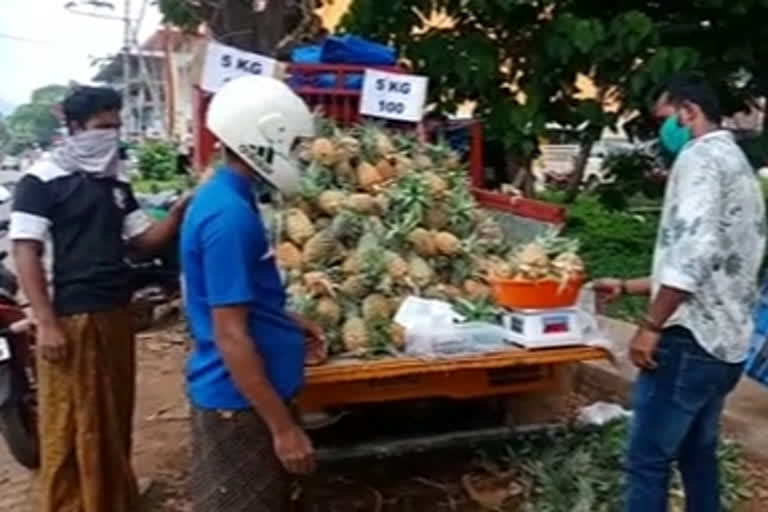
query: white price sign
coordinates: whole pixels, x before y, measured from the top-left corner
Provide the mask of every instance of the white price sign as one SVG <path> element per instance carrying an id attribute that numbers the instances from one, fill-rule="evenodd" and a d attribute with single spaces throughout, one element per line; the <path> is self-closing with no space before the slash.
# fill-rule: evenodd
<path id="1" fill-rule="evenodd" d="M 364 115 L 400 121 L 420 122 L 422 118 L 426 99 L 428 81 L 427 77 L 421 76 L 386 72 L 377 70 L 365 69 L 360 106 L 360 113 Z"/>
<path id="2" fill-rule="evenodd" d="M 200 87 L 209 92 L 216 92 L 227 82 L 240 76 L 251 75 L 275 76 L 277 60 L 258 54 L 244 51 L 212 41 L 207 46 Z"/>

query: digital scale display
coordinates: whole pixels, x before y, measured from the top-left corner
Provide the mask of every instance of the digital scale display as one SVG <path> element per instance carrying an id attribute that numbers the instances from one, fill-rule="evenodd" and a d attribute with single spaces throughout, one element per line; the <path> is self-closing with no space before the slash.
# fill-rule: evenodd
<path id="1" fill-rule="evenodd" d="M 548 316 L 542 317 L 542 334 L 560 334 L 570 332 L 569 323 L 569 317 L 566 315 L 555 315 L 553 316 Z"/>

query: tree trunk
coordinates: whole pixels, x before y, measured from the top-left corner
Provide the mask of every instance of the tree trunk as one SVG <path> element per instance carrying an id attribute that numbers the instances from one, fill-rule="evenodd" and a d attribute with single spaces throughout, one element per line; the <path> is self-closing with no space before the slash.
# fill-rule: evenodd
<path id="1" fill-rule="evenodd" d="M 580 149 L 573 169 L 569 175 L 566 187 L 566 194 L 565 198 L 566 202 L 572 202 L 578 196 L 584 177 L 585 171 L 589 161 L 589 158 L 595 143 L 600 137 L 593 132 L 595 131 L 588 128 L 580 145 Z"/>
<path id="2" fill-rule="evenodd" d="M 273 55 L 284 33 L 287 8 L 287 2 L 279 0 L 270 0 L 263 12 L 254 12 L 252 0 L 221 0 L 218 7 L 211 10 L 203 16 L 215 39 L 224 44 L 236 47 L 240 49 L 267 55 Z"/>
<path id="3" fill-rule="evenodd" d="M 515 188 L 522 192 L 525 197 L 533 197 L 534 193 L 534 178 L 531 172 L 531 160 L 527 158 L 522 158 L 518 155 L 511 152 L 507 152 L 505 160 L 507 180 Z"/>

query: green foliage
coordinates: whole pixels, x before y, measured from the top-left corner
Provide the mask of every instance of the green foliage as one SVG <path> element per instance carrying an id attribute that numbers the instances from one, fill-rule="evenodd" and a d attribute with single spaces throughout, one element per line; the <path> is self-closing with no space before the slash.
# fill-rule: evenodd
<path id="1" fill-rule="evenodd" d="M 189 2 L 185 0 L 157 0 L 157 5 L 163 16 L 164 21 L 184 30 L 194 31 L 199 27 L 203 20 L 199 15 L 191 6 Z"/>
<path id="2" fill-rule="evenodd" d="M 533 485 L 533 492 L 525 511 L 546 512 L 613 512 L 622 509 L 624 485 L 621 463 L 629 433 L 629 424 L 625 421 L 618 421 L 597 429 L 574 430 L 558 435 L 555 439 L 547 438 L 534 440 L 521 446 L 513 445 L 508 447 L 510 463 L 515 466 L 521 464 Z M 739 461 L 740 451 L 734 443 L 725 441 L 718 452 L 721 465 L 722 505 L 724 511 L 735 511 L 744 496 L 744 480 L 743 469 Z M 673 494 L 679 494 L 681 487 L 679 478 L 675 478 L 672 486 Z"/>
<path id="3" fill-rule="evenodd" d="M 555 0 L 550 2 L 493 0 L 390 0 L 356 0 L 342 21 L 344 30 L 393 44 L 415 71 L 430 77 L 430 99 L 441 111 L 453 113 L 460 104 L 470 100 L 476 104 L 475 115 L 486 122 L 488 137 L 503 142 L 508 162 L 524 168 L 538 152 L 538 144 L 548 122 L 576 130 L 585 149 L 606 129 L 614 127 L 620 116 L 637 111 L 646 112 L 654 90 L 674 72 L 698 69 L 720 86 L 727 112 L 735 112 L 768 92 L 768 72 L 763 62 L 768 50 L 768 3 L 751 0 L 672 2 L 633 0 L 625 2 L 596 2 L 592 0 Z M 581 97 L 576 83 L 578 75 L 589 77 L 596 88 L 596 98 Z M 424 21 L 434 11 L 453 22 L 426 26 Z"/>
<path id="4" fill-rule="evenodd" d="M 14 155 L 37 146 L 44 148 L 50 146 L 60 127 L 60 122 L 55 113 L 56 106 L 63 100 L 68 88 L 60 85 L 50 85 L 34 90 L 31 95 L 31 102 L 18 107 L 3 121 L 5 135 L 0 137 L 4 142 L 1 147 L 10 154 Z"/>
<path id="5" fill-rule="evenodd" d="M 579 239 L 581 243 L 580 253 L 585 261 L 590 278 L 608 277 L 633 278 L 646 276 L 650 273 L 658 223 L 658 216 L 653 214 L 639 215 L 608 209 L 596 198 L 584 195 L 569 207 L 567 224 L 563 235 Z M 608 314 L 628 319 L 636 318 L 644 313 L 644 300 L 630 297 L 623 299 L 609 309 Z"/>
<path id="6" fill-rule="evenodd" d="M 608 182 L 600 184 L 596 190 L 601 203 L 609 209 L 623 211 L 628 208 L 630 200 L 638 195 L 651 199 L 660 200 L 663 196 L 665 183 L 661 176 L 662 165 L 659 157 L 647 150 L 636 150 L 629 152 L 622 152 L 608 156 L 603 163 L 603 170 L 607 172 Z"/>
<path id="7" fill-rule="evenodd" d="M 170 143 L 163 141 L 148 142 L 140 146 L 138 152 L 138 170 L 143 180 L 168 181 L 172 181 L 176 175 L 177 153 L 175 147 Z"/>

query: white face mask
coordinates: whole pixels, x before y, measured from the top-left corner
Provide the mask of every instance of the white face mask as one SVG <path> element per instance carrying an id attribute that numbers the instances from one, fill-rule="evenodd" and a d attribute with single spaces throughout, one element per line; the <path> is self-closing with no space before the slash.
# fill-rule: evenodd
<path id="1" fill-rule="evenodd" d="M 70 172 L 83 172 L 102 177 L 117 177 L 120 167 L 119 143 L 120 139 L 118 129 L 97 129 L 84 131 L 65 139 L 63 145 L 56 150 L 52 156 L 53 161 L 64 170 Z"/>

